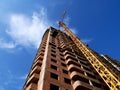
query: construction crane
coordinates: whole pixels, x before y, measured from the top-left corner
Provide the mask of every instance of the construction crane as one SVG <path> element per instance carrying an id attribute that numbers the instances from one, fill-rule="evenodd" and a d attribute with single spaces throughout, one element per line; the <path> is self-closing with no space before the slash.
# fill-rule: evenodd
<path id="1" fill-rule="evenodd" d="M 111 71 L 108 70 L 100 60 L 98 56 L 97 58 L 97 55 L 96 55 L 83 43 L 82 42 L 75 34 L 73 34 L 71 30 L 62 22 L 66 13 L 65 11 L 62 18 L 63 19 L 59 22 L 59 26 L 64 28 L 65 31 L 71 38 L 76 45 L 82 52 L 91 64 L 101 77 L 110 89 L 111 90 L 120 90 L 120 82 Z"/>

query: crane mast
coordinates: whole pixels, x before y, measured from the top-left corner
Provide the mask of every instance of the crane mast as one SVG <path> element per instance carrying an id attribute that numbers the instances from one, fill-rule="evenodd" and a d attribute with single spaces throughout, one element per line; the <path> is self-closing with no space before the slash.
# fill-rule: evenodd
<path id="1" fill-rule="evenodd" d="M 113 73 L 109 71 L 99 59 L 97 56 L 97 55 L 94 54 L 87 46 L 83 44 L 81 40 L 74 34 L 70 30 L 61 20 L 59 23 L 59 26 L 63 27 L 66 32 L 71 38 L 76 45 L 82 52 L 91 64 L 101 77 L 108 86 L 110 89 L 111 90 L 120 90 L 120 81 L 115 77 Z"/>

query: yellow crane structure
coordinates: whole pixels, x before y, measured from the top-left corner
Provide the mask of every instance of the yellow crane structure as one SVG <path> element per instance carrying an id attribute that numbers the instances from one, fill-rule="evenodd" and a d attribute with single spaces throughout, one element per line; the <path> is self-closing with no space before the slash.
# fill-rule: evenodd
<path id="1" fill-rule="evenodd" d="M 101 62 L 99 57 L 97 57 L 97 54 L 96 56 L 94 52 L 93 52 L 83 43 L 82 42 L 75 34 L 73 34 L 71 30 L 61 21 L 59 22 L 59 26 L 64 28 L 65 31 L 71 38 L 76 45 L 82 52 L 91 64 L 101 77 L 108 86 L 110 89 L 111 90 L 120 90 L 120 79 L 117 78 L 114 73 L 109 70 L 108 71 L 108 67 L 107 69 L 106 66 Z"/>

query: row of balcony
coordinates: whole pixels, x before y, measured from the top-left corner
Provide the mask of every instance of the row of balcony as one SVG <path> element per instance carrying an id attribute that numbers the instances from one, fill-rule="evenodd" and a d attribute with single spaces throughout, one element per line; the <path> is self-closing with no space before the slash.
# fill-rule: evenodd
<path id="1" fill-rule="evenodd" d="M 94 90 L 92 89 L 99 90 L 103 90 L 99 88 L 101 88 L 100 82 L 97 80 L 96 79 L 96 78 L 93 73 L 94 72 L 88 71 L 90 70 L 86 70 L 82 68 L 81 69 L 81 64 L 78 63 L 77 59 L 75 59 L 75 57 L 70 55 L 66 50 L 64 53 L 65 55 L 66 60 L 67 58 L 66 63 L 68 65 L 68 69 L 70 72 L 70 78 L 71 78 L 73 82 L 73 86 L 74 90 Z M 88 75 L 85 75 L 85 71 L 87 74 Z M 86 68 L 89 66 L 84 67 Z M 83 64 L 82 66 L 84 66 Z M 89 75 L 91 76 L 88 76 Z"/>
<path id="2" fill-rule="evenodd" d="M 90 68 L 91 68 L 91 65 L 90 67 L 88 63 L 89 62 L 87 62 L 83 60 L 77 60 L 77 58 L 76 57 L 71 55 L 72 54 L 67 53 L 65 56 L 65 57 L 67 60 L 71 60 L 71 63 L 74 63 L 75 65 L 78 64 L 79 64 L 79 67 L 81 65 L 87 68 L 88 68 L 88 65 L 89 67 Z M 89 69 L 86 70 L 90 71 L 91 70 Z M 77 64 L 75 64 L 75 63 L 76 63 Z"/>
<path id="3" fill-rule="evenodd" d="M 26 83 L 26 89 L 24 90 L 37 90 L 37 85 L 39 78 L 41 69 L 42 61 L 38 60 L 36 60 L 33 65 L 31 69 L 31 71 L 28 76 Z"/>
<path id="4" fill-rule="evenodd" d="M 36 66 L 31 72 L 29 77 L 26 83 L 26 90 L 34 90 L 32 89 L 36 90 L 35 89 L 37 90 L 37 84 L 39 79 L 40 73 L 39 75 L 40 71 L 40 66 Z"/>

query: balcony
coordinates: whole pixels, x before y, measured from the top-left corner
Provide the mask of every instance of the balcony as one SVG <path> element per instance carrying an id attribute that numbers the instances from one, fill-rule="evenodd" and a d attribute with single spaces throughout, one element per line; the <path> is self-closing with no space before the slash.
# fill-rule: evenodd
<path id="1" fill-rule="evenodd" d="M 71 56 L 75 57 L 75 55 L 69 51 L 66 50 L 65 52 L 64 50 L 64 54 L 67 55 L 67 54 Z"/>
<path id="2" fill-rule="evenodd" d="M 64 48 L 66 45 L 63 43 L 61 43 L 60 46 L 62 48 Z"/>
<path id="3" fill-rule="evenodd" d="M 93 90 L 93 87 L 88 84 L 78 80 L 74 82 L 73 85 L 74 90 Z"/>
<path id="4" fill-rule="evenodd" d="M 68 54 L 66 55 L 65 56 L 66 59 L 71 59 L 77 61 L 79 60 L 75 59 L 77 58 Z"/>
<path id="5" fill-rule="evenodd" d="M 70 72 L 75 71 L 84 71 L 93 75 L 94 75 L 93 72 L 87 71 L 89 70 L 84 70 L 79 66 L 73 65 L 75 64 L 70 64 L 68 67 L 68 69 Z"/>
<path id="6" fill-rule="evenodd" d="M 86 76 L 83 76 L 83 75 L 75 71 L 71 73 L 70 77 L 72 78 L 73 82 L 73 86 L 74 90 L 92 90 L 90 89 L 95 90 L 104 90 L 101 88 L 101 84 L 99 84 L 97 80 L 95 80 L 93 81 L 92 79 L 92 84 L 94 85 L 90 85 L 89 80 L 90 79 Z M 95 81 L 96 81 L 96 82 L 95 83 Z"/>
<path id="7" fill-rule="evenodd" d="M 73 72 L 78 72 L 82 74 L 83 75 L 84 75 L 84 71 L 80 68 L 79 67 L 72 64 L 70 66 L 69 64 L 68 70 L 70 71 L 70 75 L 72 75 Z"/>
<path id="8" fill-rule="evenodd" d="M 37 90 L 37 84 L 32 83 L 24 90 Z"/>
<path id="9" fill-rule="evenodd" d="M 42 65 L 42 61 L 39 60 L 35 62 L 32 67 L 33 67 L 33 70 L 35 66 L 41 66 Z"/>
<path id="10" fill-rule="evenodd" d="M 81 66 L 77 61 L 70 59 L 68 59 L 66 63 L 69 64 L 67 65 L 73 64 L 79 67 L 81 67 Z"/>
<path id="11" fill-rule="evenodd" d="M 35 61 L 34 62 L 38 61 L 38 60 L 42 61 L 43 60 L 43 56 L 40 56 L 39 53 L 36 57 Z"/>
<path id="12" fill-rule="evenodd" d="M 30 76 L 34 73 L 35 73 L 39 74 L 41 70 L 41 67 L 39 66 L 35 66 L 33 70 L 30 72 Z"/>
<path id="13" fill-rule="evenodd" d="M 99 83 L 99 81 L 93 78 L 86 76 L 80 72 L 74 71 L 70 74 L 70 76 L 74 81 L 79 80 L 80 80 L 86 83 L 89 83 L 88 79 L 89 80 L 91 80 L 97 83 Z"/>
<path id="14" fill-rule="evenodd" d="M 72 49 L 69 47 L 60 47 L 62 48 L 61 51 L 63 52 L 67 50 L 67 51 L 72 52 Z"/>
<path id="15" fill-rule="evenodd" d="M 32 83 L 37 84 L 39 79 L 39 74 L 35 74 L 35 72 L 31 77 L 30 75 L 30 79 L 29 77 L 26 84 L 26 86 L 28 86 Z"/>
<path id="16" fill-rule="evenodd" d="M 80 55 L 77 55 L 78 59 L 85 61 L 89 61 L 84 57 L 86 56 L 81 55 L 83 56 Z"/>

